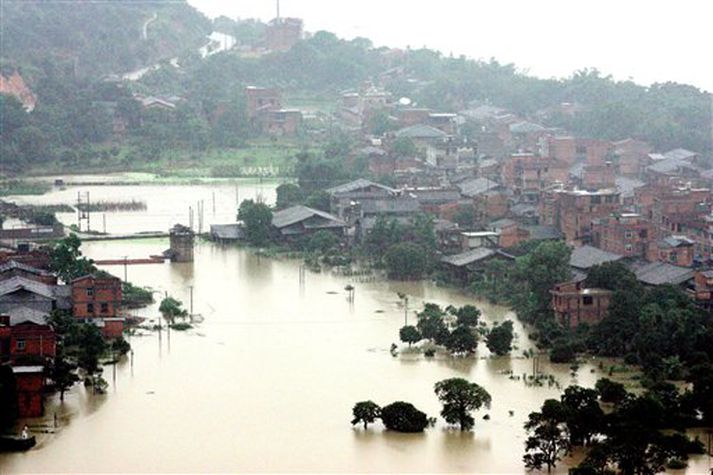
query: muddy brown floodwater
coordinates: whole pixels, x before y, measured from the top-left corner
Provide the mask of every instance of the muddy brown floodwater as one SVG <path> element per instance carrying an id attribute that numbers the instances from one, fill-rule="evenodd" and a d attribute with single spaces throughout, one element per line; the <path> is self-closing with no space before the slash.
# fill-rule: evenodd
<path id="1" fill-rule="evenodd" d="M 560 396 L 556 387 L 529 387 L 503 373 L 511 370 L 517 375 L 532 371 L 532 360 L 517 356 L 530 346 L 522 326 L 516 322 L 518 350 L 510 357 L 492 358 L 482 341 L 475 358 L 462 359 L 439 355 L 429 360 L 418 354 L 389 355 L 405 317 L 396 292 L 408 294 L 412 311 L 426 301 L 447 305 L 477 304 L 488 323 L 513 317 L 507 309 L 476 301 L 461 292 L 422 282 L 364 282 L 328 273 L 308 273 L 300 283 L 299 262 L 259 257 L 246 250 L 200 241 L 192 263 L 129 266 L 128 277 L 134 284 L 149 286 L 161 294 L 165 292 L 188 303 L 192 285 L 195 310 L 204 320 L 188 332 L 153 332 L 130 338 L 134 355 L 103 371 L 110 387 L 106 395 L 89 395 L 80 384 L 68 392 L 62 405 L 54 395 L 47 402 L 45 419 L 28 421 L 35 429 L 48 429 L 56 412 L 60 427 L 54 434 L 40 434 L 38 447 L 24 454 L 0 455 L 0 472 L 203 472 L 207 471 L 400 472 L 478 472 L 523 473 L 524 419 L 547 398 Z M 458 375 L 483 385 L 492 394 L 493 408 L 477 413 L 474 433 L 460 433 L 440 421 L 422 434 L 408 435 L 386 432 L 378 422 L 365 431 L 349 425 L 353 403 L 367 398 L 383 404 L 398 400 L 407 400 L 434 417 L 441 410 L 432 388 L 437 381 Z M 84 253 L 96 259 L 120 256 L 141 257 L 160 252 L 168 246 L 164 239 L 84 243 Z M 147 197 L 149 214 L 154 203 L 174 199 L 182 204 L 204 192 L 186 187 L 145 188 L 129 186 L 126 196 Z M 567 365 L 552 365 L 542 360 L 541 371 L 554 375 L 563 387 L 574 382 L 591 387 L 599 375 L 596 360 L 582 365 L 574 379 Z M 689 470 L 701 473 L 710 465 L 707 458 L 698 458 Z M 131 215 L 115 213 L 111 221 L 133 225 Z M 349 282 L 356 286 L 354 303 L 348 302 L 344 288 Z M 156 319 L 156 305 L 134 313 Z M 122 267 L 106 268 L 121 276 Z"/>

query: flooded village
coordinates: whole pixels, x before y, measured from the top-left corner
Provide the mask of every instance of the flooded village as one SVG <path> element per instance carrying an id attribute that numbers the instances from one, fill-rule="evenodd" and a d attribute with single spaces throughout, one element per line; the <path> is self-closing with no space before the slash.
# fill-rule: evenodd
<path id="1" fill-rule="evenodd" d="M 441 60 L 457 71 L 459 58 L 433 58 L 416 50 L 381 47 L 305 31 L 303 19 L 282 16 L 268 22 L 213 20 L 190 46 L 193 56 L 172 55 L 100 76 L 91 111 L 99 110 L 107 133 L 95 145 L 67 146 L 49 162 L 3 160 L 0 203 L 0 473 L 79 472 L 393 472 L 522 473 L 533 470 L 564 473 L 708 473 L 713 467 L 713 352 L 713 159 L 710 143 L 695 149 L 689 141 L 639 131 L 628 136 L 583 132 L 581 123 L 594 106 L 572 93 L 530 109 L 467 94 L 428 75 Z M 49 85 L 22 78 L 18 69 L 2 76 L 3 110 L 32 117 Z M 354 52 L 375 58 L 357 82 L 340 70 L 326 87 L 310 83 Z M 167 14 L 147 10 L 141 17 L 141 43 Z M 25 144 L 10 125 L 0 138 L 19 156 Z M 243 76 L 226 87 L 209 82 L 223 68 Z M 282 80 L 283 69 L 315 60 L 315 69 Z M 324 65 L 314 56 L 331 48 L 337 52 Z M 228 91 L 220 99 L 210 87 Z"/>

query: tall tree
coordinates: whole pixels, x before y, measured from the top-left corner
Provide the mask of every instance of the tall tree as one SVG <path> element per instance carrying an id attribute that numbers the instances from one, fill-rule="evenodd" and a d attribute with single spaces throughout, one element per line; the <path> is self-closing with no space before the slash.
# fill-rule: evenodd
<path id="1" fill-rule="evenodd" d="M 526 468 L 540 470 L 545 466 L 548 472 L 555 468 L 558 461 L 569 452 L 570 448 L 569 436 L 566 423 L 567 417 L 567 410 L 561 402 L 554 399 L 549 399 L 544 402 L 540 412 L 533 412 L 529 414 L 528 419 L 524 426 L 529 435 L 525 443 L 526 453 L 523 458 Z"/>
<path id="2" fill-rule="evenodd" d="M 450 378 L 436 383 L 434 389 L 437 396 L 443 405 L 441 414 L 448 423 L 453 424 L 459 424 L 460 430 L 464 431 L 471 430 L 474 425 L 474 419 L 471 415 L 471 412 L 476 411 L 483 407 L 489 408 L 492 400 L 491 395 L 483 388 L 477 384 L 473 383 L 461 378 Z"/>

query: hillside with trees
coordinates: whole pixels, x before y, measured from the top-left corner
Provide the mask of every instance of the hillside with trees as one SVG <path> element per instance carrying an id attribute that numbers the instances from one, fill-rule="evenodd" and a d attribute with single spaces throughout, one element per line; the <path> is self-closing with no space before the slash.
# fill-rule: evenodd
<path id="1" fill-rule="evenodd" d="M 54 68 L 65 66 L 75 68 L 78 75 L 95 77 L 111 73 L 120 73 L 148 65 L 159 60 L 180 55 L 207 42 L 206 37 L 211 32 L 211 22 L 184 1 L 159 2 L 123 1 L 93 2 L 33 2 L 14 0 L 5 0 L 0 5 L 0 27 L 3 33 L 1 54 L 2 64 L 22 67 L 34 77 L 51 64 Z"/>
<path id="2" fill-rule="evenodd" d="M 38 99 L 35 111 L 24 115 L 13 100 L 3 100 L 2 141 L 5 173 L 20 173 L 28 165 L 56 164 L 55 169 L 87 169 L 100 165 L 118 170 L 177 156 L 198 159 L 214 151 L 237 150 L 259 135 L 246 118 L 245 85 L 279 86 L 285 95 L 337 103 L 341 93 L 370 81 L 382 85 L 396 98 L 409 97 L 414 105 L 451 113 L 484 104 L 502 107 L 540 123 L 561 128 L 579 136 L 615 140 L 630 137 L 645 140 L 661 151 L 682 147 L 704 154 L 711 152 L 710 129 L 711 94 L 688 85 L 670 83 L 641 86 L 629 81 L 616 81 L 594 69 L 579 71 L 564 79 L 538 79 L 510 64 L 445 56 L 429 49 L 403 50 L 376 47 L 366 38 L 344 40 L 324 30 L 308 36 L 286 52 L 264 52 L 264 23 L 254 20 L 236 21 L 221 17 L 212 22 L 183 2 L 160 3 L 114 2 L 69 4 L 8 1 L 2 3 L 3 65 L 20 66 Z M 348 146 L 327 150 L 333 143 L 348 143 L 334 124 L 328 113 L 312 132 L 298 137 L 291 145 L 324 148 L 324 167 L 341 168 L 342 161 L 351 151 Z M 238 48 L 203 58 L 194 50 L 212 29 L 231 34 L 238 40 Z M 102 79 L 104 73 L 125 71 L 173 56 L 180 56 L 180 69 L 166 61 L 138 81 L 108 82 Z M 174 115 L 142 113 L 136 94 L 181 97 Z M 118 137 L 111 129 L 118 120 L 127 130 Z M 562 103 L 571 104 L 571 114 L 560 111 Z M 149 22 L 147 40 L 142 39 L 144 23 Z M 292 161 L 294 172 L 306 167 Z M 263 51 L 255 55 L 244 51 Z"/>

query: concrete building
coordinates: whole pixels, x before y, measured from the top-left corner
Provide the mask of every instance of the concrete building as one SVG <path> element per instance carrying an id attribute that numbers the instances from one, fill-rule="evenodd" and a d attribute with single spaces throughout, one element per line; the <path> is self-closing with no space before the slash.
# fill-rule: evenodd
<path id="1" fill-rule="evenodd" d="M 169 233 L 170 249 L 167 251 L 168 255 L 172 262 L 192 262 L 194 258 L 193 255 L 194 240 L 195 236 L 193 230 L 180 224 L 176 224 L 171 228 Z"/>

